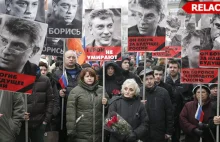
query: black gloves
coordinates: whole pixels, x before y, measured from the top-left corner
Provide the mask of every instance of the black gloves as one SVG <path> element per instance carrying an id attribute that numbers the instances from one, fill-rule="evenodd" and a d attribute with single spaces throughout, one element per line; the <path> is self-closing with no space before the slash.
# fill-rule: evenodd
<path id="1" fill-rule="evenodd" d="M 126 138 L 126 142 L 135 142 L 137 139 L 137 135 L 133 132 L 131 132 Z"/>
<path id="2" fill-rule="evenodd" d="M 198 128 L 201 130 L 209 128 L 209 125 L 207 124 L 202 123 L 198 123 Z"/>
<path id="3" fill-rule="evenodd" d="M 200 128 L 196 128 L 194 129 L 193 130 L 193 131 L 197 136 L 202 137 L 203 135 L 203 130 L 198 129 Z"/>

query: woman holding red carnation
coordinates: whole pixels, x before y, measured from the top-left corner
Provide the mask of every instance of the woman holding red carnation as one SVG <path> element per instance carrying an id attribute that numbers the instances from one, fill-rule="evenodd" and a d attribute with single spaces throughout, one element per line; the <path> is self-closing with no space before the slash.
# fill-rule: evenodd
<path id="1" fill-rule="evenodd" d="M 138 85 L 134 79 L 128 79 L 123 83 L 121 91 L 122 95 L 117 97 L 114 97 L 109 104 L 109 109 L 108 113 L 109 117 L 112 113 L 116 112 L 118 114 L 131 125 L 132 129 L 130 133 L 127 135 L 122 135 L 116 132 L 112 132 L 110 137 L 110 141 L 108 142 L 135 142 L 139 140 L 141 140 L 147 135 L 148 125 L 148 116 L 144 106 L 145 105 L 141 103 L 139 95 L 140 90 Z"/>
<path id="2" fill-rule="evenodd" d="M 68 95 L 67 108 L 67 114 L 66 119 L 67 117 L 67 122 L 66 127 L 67 125 L 68 142 L 101 142 L 102 138 L 102 111 L 103 105 L 106 105 L 108 96 L 107 93 L 105 98 L 104 99 L 102 95 L 103 93 L 103 87 L 99 86 L 98 84 L 99 84 L 97 79 L 96 72 L 91 68 L 86 68 L 81 71 L 81 72 L 79 76 L 79 83 L 76 87 L 72 89 L 69 96 Z"/>

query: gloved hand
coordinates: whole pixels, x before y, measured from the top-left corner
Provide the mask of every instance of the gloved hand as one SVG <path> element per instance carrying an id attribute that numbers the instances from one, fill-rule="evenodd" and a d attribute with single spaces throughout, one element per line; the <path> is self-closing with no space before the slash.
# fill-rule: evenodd
<path id="1" fill-rule="evenodd" d="M 196 128 L 194 129 L 193 130 L 193 131 L 197 136 L 202 137 L 203 137 L 203 130 L 198 129 L 200 128 Z"/>
<path id="2" fill-rule="evenodd" d="M 201 130 L 209 128 L 209 125 L 207 124 L 202 123 L 198 123 L 198 128 Z"/>
<path id="3" fill-rule="evenodd" d="M 126 142 L 135 142 L 137 139 L 137 135 L 133 132 L 131 132 L 126 138 Z"/>

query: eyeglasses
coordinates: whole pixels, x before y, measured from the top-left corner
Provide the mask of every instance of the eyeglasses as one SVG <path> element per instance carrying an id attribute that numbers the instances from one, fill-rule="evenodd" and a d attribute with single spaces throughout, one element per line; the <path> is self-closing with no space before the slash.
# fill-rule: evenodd
<path id="1" fill-rule="evenodd" d="M 18 42 L 9 42 L 9 40 L 5 38 L 0 35 L 0 50 L 2 50 L 2 51 L 7 48 L 7 51 L 12 54 L 17 54 L 15 55 L 23 53 L 29 49 L 31 49 L 23 44 L 24 43 Z M 10 44 L 10 46 L 7 45 Z"/>

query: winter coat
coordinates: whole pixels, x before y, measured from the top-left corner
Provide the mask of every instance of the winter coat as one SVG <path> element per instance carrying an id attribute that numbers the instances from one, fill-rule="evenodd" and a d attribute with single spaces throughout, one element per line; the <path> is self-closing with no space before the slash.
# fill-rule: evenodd
<path id="1" fill-rule="evenodd" d="M 94 85 L 90 86 L 81 81 L 79 81 L 79 85 L 72 89 L 69 95 L 67 103 L 66 120 L 67 134 L 69 138 L 69 142 L 101 142 L 102 136 L 102 113 L 103 107 L 102 102 L 103 88 L 97 84 L 99 83 L 97 81 Z M 76 120 L 82 116 L 83 114 L 83 117 L 76 124 Z M 106 93 L 106 98 L 108 98 L 107 94 Z"/>
<path id="2" fill-rule="evenodd" d="M 148 141 L 151 142 L 165 142 L 165 134 L 167 134 L 172 135 L 173 131 L 173 126 L 174 122 L 173 117 L 173 110 L 171 101 L 168 93 L 166 89 L 160 87 L 155 85 L 154 87 L 150 88 L 146 88 L 145 97 L 147 101 L 145 106 L 149 117 L 149 137 Z M 141 94 L 143 97 L 143 88 L 141 88 Z"/>
<path id="3" fill-rule="evenodd" d="M 0 142 L 13 142 L 15 141 L 15 137 L 19 134 L 21 125 L 21 121 L 24 120 L 24 113 L 25 109 L 24 108 L 24 101 L 23 96 L 21 93 L 17 93 L 0 90 L 0 114 L 4 114 L 2 115 L 4 116 L 0 117 Z"/>
<path id="4" fill-rule="evenodd" d="M 113 98 L 109 104 L 109 117 L 112 112 L 116 112 L 117 113 L 132 126 L 132 130 L 137 136 L 137 141 L 138 139 L 142 139 L 146 136 L 148 127 L 148 116 L 144 106 L 140 101 L 140 100 L 139 96 L 132 98 L 127 98 L 123 96 L 120 96 Z M 110 142 L 124 142 L 126 138 L 121 136 L 122 137 L 117 137 L 111 133 Z"/>
<path id="5" fill-rule="evenodd" d="M 68 82 L 68 86 L 67 84 L 65 95 L 66 94 L 64 98 L 64 107 L 63 111 L 64 109 L 63 116 L 63 130 L 66 131 L 66 124 L 65 126 L 66 120 L 66 111 L 67 99 L 71 90 L 78 85 L 78 77 L 82 69 L 80 65 L 78 64 L 76 64 L 76 75 L 74 79 L 72 77 L 67 71 L 66 73 Z M 59 80 L 63 74 L 63 70 L 61 65 L 58 70 L 55 71 L 53 75 L 54 75 L 54 78 L 56 78 L 57 87 L 57 91 L 59 95 L 59 91 L 62 89 L 60 84 L 59 81 Z M 62 108 L 62 97 L 58 97 L 60 98 L 60 108 Z M 61 120 L 61 114 L 60 112 L 59 117 Z M 61 128 L 61 125 L 60 126 Z"/>
<path id="6" fill-rule="evenodd" d="M 49 131 L 58 131 L 59 127 L 58 127 L 60 123 L 59 115 L 61 110 L 60 105 L 60 101 L 59 92 L 57 91 L 57 87 L 56 80 L 57 79 L 53 78 L 52 73 L 48 72 L 47 75 L 48 78 L 49 76 L 50 81 L 53 91 L 54 98 L 53 101 L 53 109 L 51 122 L 48 124 L 47 125 L 45 132 L 46 130 L 46 132 Z"/>
<path id="7" fill-rule="evenodd" d="M 185 103 L 193 100 L 193 95 L 192 91 L 193 89 L 193 85 L 191 84 L 181 84 L 180 81 L 180 75 L 179 73 L 179 77 L 174 83 L 170 75 L 166 77 L 166 83 L 171 85 L 172 87 L 172 88 L 174 99 L 176 103 L 176 105 L 174 110 L 174 114 L 175 126 L 178 123 L 179 119 L 179 115 Z"/>
<path id="8" fill-rule="evenodd" d="M 110 98 L 111 98 L 115 95 L 120 95 L 121 87 L 124 81 L 124 76 L 123 78 L 122 73 L 120 69 L 116 63 L 112 62 L 106 62 L 105 67 L 105 87 L 106 91 Z M 107 73 L 107 69 L 110 65 L 111 66 L 114 68 L 115 72 L 112 76 L 109 76 Z M 103 68 L 101 68 L 100 70 L 99 77 L 100 75 L 99 80 L 100 85 L 103 85 Z M 118 94 L 115 92 L 119 92 Z"/>
<path id="9" fill-rule="evenodd" d="M 76 64 L 76 69 L 75 67 L 76 71 L 76 75 L 74 80 L 71 75 L 67 72 L 66 73 L 67 75 L 68 85 L 66 89 L 66 96 L 65 98 L 66 100 L 70 92 L 73 88 L 77 86 L 78 82 L 77 79 L 82 69 L 80 65 L 78 64 Z M 54 72 L 54 78 L 56 78 L 57 83 L 57 87 L 58 91 L 62 89 L 60 85 L 59 80 L 63 74 L 63 70 L 64 69 L 60 68 Z"/>
<path id="10" fill-rule="evenodd" d="M 53 104 L 54 96 L 52 93 L 52 89 L 50 81 L 48 77 L 46 76 L 40 75 L 36 80 L 35 82 L 32 90 L 33 90 L 32 94 L 28 96 L 27 101 L 28 114 L 29 113 L 30 113 L 29 128 L 35 128 L 43 123 L 43 121 L 48 123 L 49 124 L 51 120 L 53 109 Z"/>
<path id="11" fill-rule="evenodd" d="M 187 103 L 186 103 L 180 114 L 180 118 L 179 119 L 180 125 L 183 131 L 186 135 L 185 140 L 187 142 L 199 142 L 199 139 L 200 137 L 196 135 L 193 131 L 193 129 L 197 128 L 198 126 L 199 121 L 195 119 L 195 115 L 197 110 L 198 105 L 198 101 L 197 99 L 193 99 L 195 100 Z M 209 97 L 207 101 L 202 107 L 202 109 L 204 113 L 204 118 L 202 123 L 203 123 L 207 124 L 211 115 L 211 103 Z M 204 135 L 203 142 L 212 142 L 213 140 L 208 129 L 205 129 L 204 131 Z"/>

